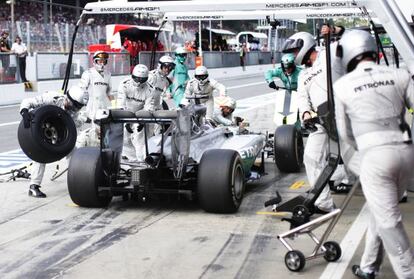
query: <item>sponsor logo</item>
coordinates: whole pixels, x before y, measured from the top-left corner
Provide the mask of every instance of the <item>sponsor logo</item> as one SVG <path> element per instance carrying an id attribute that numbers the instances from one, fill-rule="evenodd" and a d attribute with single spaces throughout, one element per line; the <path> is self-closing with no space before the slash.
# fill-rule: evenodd
<path id="1" fill-rule="evenodd" d="M 306 85 L 315 77 L 321 73 L 322 73 L 322 69 L 318 69 L 317 72 L 313 73 L 310 73 L 309 77 L 304 81 L 304 85 Z"/>
<path id="2" fill-rule="evenodd" d="M 345 2 L 334 2 L 330 3 L 324 2 L 318 2 L 310 3 L 302 2 L 298 2 L 296 3 L 270 3 L 266 4 L 266 8 L 269 9 L 286 9 L 307 8 L 322 8 L 333 7 L 335 8 L 342 7 L 340 8 L 354 6 L 354 4 L 353 3 Z"/>
<path id="3" fill-rule="evenodd" d="M 127 95 L 126 99 L 131 100 L 138 102 L 145 102 L 145 99 L 141 99 L 132 97 L 128 97 Z"/>
<path id="4" fill-rule="evenodd" d="M 362 17 L 365 15 L 362 13 L 328 13 L 322 14 L 318 13 L 315 13 L 311 14 L 307 14 L 306 17 L 311 18 L 313 17 L 318 18 L 324 18 L 341 17 Z"/>
<path id="5" fill-rule="evenodd" d="M 110 8 L 101 8 L 100 11 L 103 12 L 147 12 L 160 11 L 160 8 L 158 7 L 114 7 Z"/>
<path id="6" fill-rule="evenodd" d="M 250 147 L 246 148 L 245 148 L 239 151 L 239 153 L 242 159 L 253 158 L 258 154 L 258 150 L 259 148 L 257 144 L 254 145 Z"/>
<path id="7" fill-rule="evenodd" d="M 94 85 L 97 85 L 108 86 L 108 83 L 102 82 L 94 82 Z"/>
<path id="8" fill-rule="evenodd" d="M 177 20 L 206 20 L 210 19 L 215 20 L 223 19 L 224 17 L 225 16 L 220 16 L 202 15 L 196 15 L 194 16 L 176 16 Z"/>
<path id="9" fill-rule="evenodd" d="M 386 80 L 384 81 L 375 81 L 371 83 L 367 83 L 360 86 L 354 88 L 354 92 L 357 93 L 365 90 L 368 89 L 376 88 L 384 86 L 392 86 L 395 84 L 394 80 Z"/>

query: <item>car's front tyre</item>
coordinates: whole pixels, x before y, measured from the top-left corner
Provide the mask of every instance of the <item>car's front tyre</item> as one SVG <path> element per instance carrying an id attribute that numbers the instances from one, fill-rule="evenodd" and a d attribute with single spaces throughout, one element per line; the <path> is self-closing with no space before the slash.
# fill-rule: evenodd
<path id="1" fill-rule="evenodd" d="M 237 211 L 241 204 L 243 198 L 245 185 L 245 179 L 241 159 L 237 151 L 224 149 L 214 149 L 204 152 L 200 161 L 198 172 L 198 186 L 197 191 L 200 204 L 203 209 L 208 212 L 219 213 L 233 213 Z"/>

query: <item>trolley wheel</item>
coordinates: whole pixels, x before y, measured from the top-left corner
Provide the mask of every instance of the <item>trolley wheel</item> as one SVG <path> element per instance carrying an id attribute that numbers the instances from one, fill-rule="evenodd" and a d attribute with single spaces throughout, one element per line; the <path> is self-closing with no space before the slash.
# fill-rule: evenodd
<path id="1" fill-rule="evenodd" d="M 325 260 L 329 262 L 334 262 L 338 260 L 341 256 L 342 255 L 342 251 L 340 246 L 337 242 L 333 241 L 328 241 L 323 244 L 323 246 L 326 250 L 324 256 Z"/>
<path id="2" fill-rule="evenodd" d="M 289 251 L 285 256 L 285 264 L 286 266 L 290 271 L 297 272 L 301 271 L 304 267 L 306 262 L 305 257 L 302 252 L 301 252 L 297 250 L 291 250 L 293 251 Z"/>

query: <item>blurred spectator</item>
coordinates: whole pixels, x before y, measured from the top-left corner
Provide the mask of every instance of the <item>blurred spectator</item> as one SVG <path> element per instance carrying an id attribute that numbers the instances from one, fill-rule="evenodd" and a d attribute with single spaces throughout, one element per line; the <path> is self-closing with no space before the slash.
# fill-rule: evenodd
<path id="1" fill-rule="evenodd" d="M 130 56 L 130 63 L 131 71 L 135 64 L 134 62 L 136 54 L 136 51 L 132 41 L 127 38 L 129 37 L 125 37 L 124 39 L 123 48 L 129 52 Z M 137 43 L 135 42 L 134 42 L 135 44 Z"/>
<path id="2" fill-rule="evenodd" d="M 268 47 L 266 43 L 264 43 L 264 44 L 261 48 L 260 50 L 263 52 L 268 52 L 269 51 Z"/>
<path id="3" fill-rule="evenodd" d="M 191 53 L 193 51 L 192 46 L 189 41 L 185 41 L 184 45 L 184 49 L 185 48 L 187 52 Z"/>
<path id="4" fill-rule="evenodd" d="M 1 34 L 0 41 L 0 52 L 3 53 L 9 53 L 10 51 L 10 43 L 8 39 L 9 34 L 7 31 L 3 31 Z M 9 67 L 10 61 L 10 59 L 9 55 L 1 55 L 2 68 L 3 67 L 6 71 Z"/>
<path id="5" fill-rule="evenodd" d="M 245 60 L 246 54 L 248 50 L 247 51 L 246 43 L 243 43 L 240 49 L 240 66 L 241 66 L 243 71 L 245 71 Z"/>
<path id="6" fill-rule="evenodd" d="M 26 76 L 25 71 L 26 73 L 26 63 L 27 49 L 25 44 L 24 44 L 19 36 L 17 36 L 14 43 L 13 44 L 11 50 L 11 52 L 15 53 L 17 57 L 17 63 L 18 61 L 20 75 L 22 82 L 27 82 Z"/>
<path id="7" fill-rule="evenodd" d="M 157 51 L 164 51 L 165 49 L 163 44 L 158 40 L 157 43 Z"/>

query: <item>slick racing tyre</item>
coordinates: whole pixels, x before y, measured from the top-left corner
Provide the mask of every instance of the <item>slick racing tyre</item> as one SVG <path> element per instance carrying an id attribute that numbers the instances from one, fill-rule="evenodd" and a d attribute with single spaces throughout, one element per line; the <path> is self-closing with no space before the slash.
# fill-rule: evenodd
<path id="1" fill-rule="evenodd" d="M 75 150 L 71 158 L 68 169 L 67 181 L 69 194 L 73 202 L 78 205 L 84 207 L 92 207 L 99 208 L 108 206 L 113 196 L 107 191 L 99 191 L 99 186 L 108 186 L 108 180 L 103 171 L 101 153 L 100 148 L 96 147 L 85 147 Z"/>
<path id="2" fill-rule="evenodd" d="M 303 155 L 304 149 L 302 136 L 300 132 L 294 125 L 282 125 L 277 128 L 275 132 L 274 146 L 275 162 L 278 168 L 282 172 L 290 173 L 299 171 L 303 163 Z"/>
<path id="3" fill-rule="evenodd" d="M 53 105 L 45 105 L 31 112 L 32 118 L 29 128 L 25 128 L 22 120 L 18 128 L 18 139 L 20 146 L 25 154 L 34 161 L 41 163 L 49 163 L 60 160 L 71 152 L 76 143 L 77 134 L 75 124 L 71 116 L 61 108 Z"/>
<path id="4" fill-rule="evenodd" d="M 205 211 L 215 213 L 233 213 L 237 211 L 242 201 L 244 192 L 245 182 L 244 172 L 239 154 L 235 150 L 219 149 L 214 149 L 204 152 L 200 161 L 198 172 L 198 198 L 201 206 Z"/>

